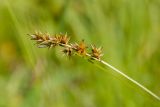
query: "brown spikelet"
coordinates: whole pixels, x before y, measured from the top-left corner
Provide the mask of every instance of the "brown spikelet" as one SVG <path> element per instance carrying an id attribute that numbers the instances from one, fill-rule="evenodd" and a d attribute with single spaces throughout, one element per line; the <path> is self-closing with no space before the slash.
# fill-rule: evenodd
<path id="1" fill-rule="evenodd" d="M 31 40 L 37 40 L 41 38 L 40 34 L 38 33 L 40 32 L 36 32 L 36 33 L 30 35 L 28 34 L 29 35 Z"/>
<path id="2" fill-rule="evenodd" d="M 64 36 L 62 34 L 61 37 L 60 43 L 64 44 L 68 44 L 68 43 L 70 39 L 69 36 L 68 38 L 66 33 Z"/>
<path id="3" fill-rule="evenodd" d="M 44 39 L 41 32 L 37 32 L 34 34 L 30 35 L 32 41 L 33 40 L 34 40 L 38 43 L 40 43 L 44 41 Z"/>
<path id="4" fill-rule="evenodd" d="M 102 52 L 102 48 L 101 47 L 97 48 L 96 46 L 91 45 L 92 50 L 91 48 L 92 51 L 91 56 L 94 58 L 100 59 L 101 56 L 103 56 Z"/>
<path id="5" fill-rule="evenodd" d="M 84 42 L 84 40 L 82 40 L 79 44 L 75 43 L 77 44 L 73 45 L 73 47 L 77 53 L 81 55 L 85 55 L 86 53 L 87 46 L 86 45 Z"/>
<path id="6" fill-rule="evenodd" d="M 60 44 L 68 44 L 68 43 L 70 39 L 68 36 L 67 38 L 67 34 L 63 35 L 64 34 L 59 34 L 55 36 L 56 42 Z"/>

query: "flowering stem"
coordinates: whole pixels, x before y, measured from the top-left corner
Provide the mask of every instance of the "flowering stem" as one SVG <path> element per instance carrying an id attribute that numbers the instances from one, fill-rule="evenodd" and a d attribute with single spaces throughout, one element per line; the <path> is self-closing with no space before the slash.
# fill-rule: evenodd
<path id="1" fill-rule="evenodd" d="M 159 101 L 160 101 L 160 97 L 155 94 L 151 91 L 141 84 L 124 73 L 111 65 L 108 63 L 100 59 L 102 58 L 99 58 L 103 55 L 101 50 L 101 46 L 100 48 L 97 48 L 93 45 L 91 45 L 91 53 L 88 53 L 86 50 L 87 46 L 84 43 L 84 41 L 80 42 L 82 43 L 76 44 L 78 43 L 74 44 L 69 44 L 69 43 L 70 38 L 68 38 L 66 33 L 65 35 L 60 34 L 53 37 L 49 37 L 51 36 L 48 34 L 37 33 L 35 34 L 29 36 L 31 36 L 31 40 L 35 40 L 37 43 L 38 47 L 45 48 L 45 47 L 52 48 L 50 47 L 60 46 L 64 48 L 63 52 L 67 55 L 70 56 L 74 53 L 80 56 L 85 56 L 88 60 L 88 58 L 94 61 L 100 62 L 102 64 L 109 67 L 116 72 L 131 82 L 139 87 L 150 95 L 157 99 Z M 99 66 L 98 64 L 97 66 Z"/>

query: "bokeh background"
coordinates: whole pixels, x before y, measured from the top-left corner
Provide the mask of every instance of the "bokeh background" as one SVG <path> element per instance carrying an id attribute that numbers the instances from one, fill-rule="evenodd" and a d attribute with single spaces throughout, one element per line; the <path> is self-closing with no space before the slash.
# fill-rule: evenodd
<path id="1" fill-rule="evenodd" d="M 70 37 L 72 42 L 77 42 L 85 39 L 86 44 L 94 44 L 98 46 L 102 46 L 104 55 L 103 59 L 124 72 L 151 90 L 158 95 L 160 95 L 160 0 L 0 0 L 0 107 L 156 107 L 160 106 L 158 102 L 152 97 L 147 95 L 147 94 L 137 87 L 121 79 L 117 76 L 112 75 L 113 70 L 108 68 L 106 73 L 84 59 L 77 56 L 74 56 L 69 59 L 63 56 L 59 49 L 43 49 L 37 48 L 27 35 L 35 32 L 36 31 L 47 32 L 51 34 L 62 33 L 67 32 Z"/>

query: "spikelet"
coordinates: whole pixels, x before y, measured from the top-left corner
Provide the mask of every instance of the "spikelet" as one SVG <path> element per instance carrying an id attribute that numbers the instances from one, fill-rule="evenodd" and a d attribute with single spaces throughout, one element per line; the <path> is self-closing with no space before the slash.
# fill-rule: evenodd
<path id="1" fill-rule="evenodd" d="M 75 43 L 76 44 L 72 45 L 73 49 L 79 54 L 82 55 L 86 55 L 87 52 L 86 51 L 87 47 L 85 43 L 84 44 L 84 40 L 82 40 L 79 44 Z"/>
<path id="2" fill-rule="evenodd" d="M 56 37 L 58 40 L 60 44 L 68 44 L 68 43 L 70 39 L 71 38 L 67 37 L 67 32 L 65 35 L 61 34 L 60 34 L 57 36 Z"/>
<path id="3" fill-rule="evenodd" d="M 97 48 L 96 46 L 92 45 L 91 44 L 91 49 L 92 51 L 91 56 L 94 58 L 100 59 L 101 56 L 103 56 L 102 51 L 102 47 Z"/>

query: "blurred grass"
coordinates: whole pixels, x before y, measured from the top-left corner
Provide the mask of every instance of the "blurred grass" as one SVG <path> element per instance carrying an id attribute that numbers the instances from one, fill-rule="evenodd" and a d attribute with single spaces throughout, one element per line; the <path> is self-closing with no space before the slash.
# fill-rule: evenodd
<path id="1" fill-rule="evenodd" d="M 104 55 L 103 59 L 107 61 L 111 64 L 120 69 L 144 85 L 158 95 L 160 95 L 160 86 L 159 82 L 160 68 L 159 66 L 160 62 L 160 13 L 160 0 L 136 0 L 132 1 L 128 0 L 44 0 L 29 0 L 25 1 L 19 0 L 1 0 L 0 3 L 0 79 L 0 107 L 33 107 L 37 106 L 42 107 L 109 107 L 156 107 L 160 104 L 144 94 L 141 94 L 137 87 L 125 85 L 125 81 L 121 81 L 109 73 L 103 72 L 95 66 L 80 58 L 75 56 L 69 60 L 61 55 L 58 49 L 52 49 L 50 50 L 37 48 L 29 39 L 27 36 L 28 33 L 33 33 L 35 30 L 52 33 L 67 32 L 71 37 L 71 41 L 80 41 L 81 39 L 85 39 L 86 43 L 91 44 L 92 43 L 103 47 Z M 112 72 L 109 68 L 107 72 Z"/>

